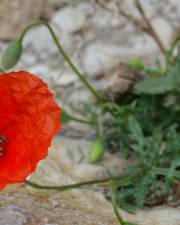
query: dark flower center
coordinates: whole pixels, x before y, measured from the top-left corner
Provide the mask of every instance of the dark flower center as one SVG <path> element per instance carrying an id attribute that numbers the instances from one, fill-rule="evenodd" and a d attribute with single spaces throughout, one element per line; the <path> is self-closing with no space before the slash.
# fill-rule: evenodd
<path id="1" fill-rule="evenodd" d="M 1 157 L 4 153 L 5 149 L 6 139 L 4 135 L 0 134 L 0 155 Z"/>

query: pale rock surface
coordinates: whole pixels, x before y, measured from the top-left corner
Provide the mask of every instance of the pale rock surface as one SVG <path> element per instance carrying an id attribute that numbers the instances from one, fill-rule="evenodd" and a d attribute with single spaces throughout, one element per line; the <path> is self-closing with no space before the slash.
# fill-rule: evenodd
<path id="1" fill-rule="evenodd" d="M 107 2 L 106 6 L 110 9 L 109 11 L 89 2 L 79 1 L 71 3 L 67 3 L 57 11 L 51 19 L 51 21 L 60 40 L 62 45 L 68 54 L 82 72 L 91 78 L 95 78 L 99 73 L 103 73 L 117 64 L 122 61 L 127 61 L 127 59 L 135 55 L 144 58 L 154 58 L 153 54 L 159 55 L 159 50 L 155 42 L 147 35 L 137 31 L 131 23 L 126 21 L 117 11 L 115 1 Z M 45 28 L 37 28 L 28 34 L 25 42 L 25 46 L 30 46 L 36 51 L 37 59 L 41 65 L 57 71 L 57 73 L 63 74 L 65 69 L 67 70 L 67 67 L 63 63 L 62 57 L 59 57 L 57 49 L 52 40 L 52 39 Z M 148 0 L 147 3 L 143 3 L 149 17 L 153 19 L 152 21 L 162 40 L 167 47 L 171 40 L 173 31 L 171 21 L 168 21 L 163 15 L 157 16 L 156 6 L 160 10 L 162 6 L 157 3 L 152 4 Z M 137 14 L 129 0 L 124 4 L 122 0 L 122 7 L 128 6 L 132 10 L 128 13 Z M 61 84 L 62 79 L 51 79 L 51 81 L 56 80 L 56 84 Z M 54 74 L 48 73 L 46 76 L 54 77 Z M 32 72 L 36 72 L 35 68 Z"/>
<path id="2" fill-rule="evenodd" d="M 173 29 L 172 24 L 170 24 L 167 20 L 162 17 L 158 17 L 160 18 L 157 18 L 153 20 L 152 19 L 152 24 L 160 38 L 164 44 L 167 49 L 169 46 L 169 44 L 172 40 Z"/>
<path id="3" fill-rule="evenodd" d="M 71 6 L 73 7 L 66 7 L 55 14 L 56 15 L 52 18 L 52 22 L 58 26 L 63 32 L 70 33 L 78 32 L 79 31 L 86 26 L 87 20 L 87 13 L 83 8 L 81 9 L 77 8 L 79 7 L 75 7 Z"/>
<path id="4" fill-rule="evenodd" d="M 1 26 L 0 39 L 3 40 L 10 40 L 19 36 L 19 34 L 25 26 L 33 20 L 35 20 L 39 18 L 42 14 L 42 10 L 45 2 L 44 0 L 33 0 L 29 1 L 19 0 L 12 0 L 14 1 L 8 0 L 1 0 L 0 3 L 0 28 Z"/>
<path id="5" fill-rule="evenodd" d="M 55 10 L 50 19 L 52 25 L 65 50 L 78 67 L 83 74 L 87 75 L 91 79 L 96 79 L 97 76 L 104 73 L 111 68 L 116 66 L 117 63 L 126 61 L 135 55 L 150 61 L 154 60 L 154 55 L 159 56 L 159 50 L 156 44 L 150 37 L 137 30 L 132 23 L 128 21 L 121 15 L 118 12 L 115 0 L 109 1 L 99 1 L 106 4 L 104 8 L 92 1 L 84 1 L 80 0 L 74 1 L 54 0 L 45 2 L 51 9 Z M 21 61 L 16 68 L 29 70 L 36 74 L 40 74 L 46 80 L 53 85 L 66 85 L 70 88 L 78 83 L 77 79 L 72 79 L 72 72 L 69 79 L 69 68 L 64 64 L 62 56 L 59 56 L 57 48 L 54 44 L 50 35 L 45 27 L 38 27 L 29 31 L 24 41 L 24 46 L 25 52 Z M 168 0 L 168 4 L 161 0 L 157 1 L 146 0 L 142 2 L 148 16 L 152 21 L 162 40 L 167 47 L 172 40 L 174 30 L 178 23 L 180 13 L 179 5 L 177 0 Z M 127 10 L 127 12 L 140 18 L 140 16 L 132 5 L 133 0 L 122 1 L 122 9 Z"/>

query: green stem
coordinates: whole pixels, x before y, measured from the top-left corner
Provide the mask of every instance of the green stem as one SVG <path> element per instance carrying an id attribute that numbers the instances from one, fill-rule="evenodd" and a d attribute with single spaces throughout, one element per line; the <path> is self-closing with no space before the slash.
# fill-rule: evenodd
<path id="1" fill-rule="evenodd" d="M 118 221 L 120 225 L 125 225 L 125 223 L 122 218 L 118 210 L 118 208 L 116 202 L 115 191 L 113 189 L 113 185 L 111 182 L 111 198 L 112 204 L 114 211 L 115 214 Z"/>
<path id="2" fill-rule="evenodd" d="M 26 184 L 38 189 L 53 190 L 63 191 L 72 189 L 76 189 L 84 186 L 90 186 L 88 185 L 98 184 L 109 183 L 110 181 L 110 179 L 104 179 L 102 180 L 95 180 L 84 182 L 82 182 L 74 184 L 67 185 L 57 186 L 46 186 L 38 184 L 35 183 L 27 180 L 25 182 Z"/>
<path id="3" fill-rule="evenodd" d="M 5 73 L 3 69 L 0 68 L 0 73 Z"/>
<path id="4" fill-rule="evenodd" d="M 59 41 L 54 31 L 50 25 L 47 22 L 39 20 L 31 24 L 25 28 L 20 37 L 19 40 L 22 43 L 23 40 L 25 35 L 29 30 L 30 29 L 36 26 L 43 25 L 47 27 L 59 51 L 62 55 L 64 59 L 68 64 L 72 70 L 73 70 L 80 80 L 87 88 L 93 95 L 98 101 L 101 101 L 101 99 L 99 95 L 98 95 L 96 91 L 92 86 L 87 80 L 84 75 L 81 74 L 81 73 L 70 59 L 64 50 Z"/>
<path id="5" fill-rule="evenodd" d="M 88 121 L 78 118 L 68 115 L 69 119 L 76 122 L 87 124 L 91 125 L 95 125 L 97 123 L 90 121 Z"/>
<path id="6" fill-rule="evenodd" d="M 80 188 L 84 186 L 87 186 L 95 184 L 108 184 L 108 185 L 113 181 L 119 182 L 117 183 L 119 184 L 117 185 L 122 186 L 128 183 L 141 174 L 143 173 L 139 171 L 133 174 L 119 177 L 115 178 L 109 178 L 97 180 L 94 180 L 77 183 L 68 185 L 57 186 L 41 185 L 27 180 L 24 182 L 28 185 L 33 187 L 33 188 L 49 190 L 56 190 L 63 191 L 71 189 L 75 189 Z"/>
<path id="7" fill-rule="evenodd" d="M 173 56 L 173 52 L 178 43 L 179 41 L 180 43 L 180 36 L 178 35 L 173 42 L 170 50 L 170 56 Z"/>
<path id="8" fill-rule="evenodd" d="M 97 125 L 97 122 L 93 121 L 95 122 L 91 121 L 89 121 L 82 119 L 78 118 L 68 115 L 69 119 L 75 122 L 84 123 L 84 124 L 93 125 Z M 103 134 L 103 130 L 102 130 L 104 125 L 106 127 L 110 127 L 113 125 L 111 124 L 104 124 L 100 126 L 102 127 L 98 130 L 101 132 L 98 132 L 102 135 L 100 135 L 102 138 Z"/>
<path id="9" fill-rule="evenodd" d="M 100 137 L 103 138 L 104 136 L 104 129 L 102 119 L 102 112 L 100 108 L 100 111 L 98 113 L 98 132 Z"/>
<path id="10" fill-rule="evenodd" d="M 174 49 L 177 47 L 178 43 L 179 41 L 180 43 L 180 36 L 177 36 L 173 42 L 170 49 L 168 50 L 167 51 L 165 55 L 166 63 L 166 71 L 168 71 L 169 67 L 173 66 L 171 65 L 175 63 L 175 59 L 173 55 Z"/>

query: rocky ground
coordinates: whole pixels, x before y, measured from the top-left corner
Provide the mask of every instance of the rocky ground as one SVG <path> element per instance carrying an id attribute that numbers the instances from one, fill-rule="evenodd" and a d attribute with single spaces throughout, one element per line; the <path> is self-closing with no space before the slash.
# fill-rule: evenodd
<path id="1" fill-rule="evenodd" d="M 117 225 L 111 204 L 104 197 L 102 193 L 103 189 L 96 186 L 90 188 L 76 189 L 64 192 L 52 191 L 40 191 L 24 185 L 11 185 L 0 194 L 0 225 Z M 128 162 L 121 159 L 119 156 L 113 157 L 109 154 L 106 155 L 103 161 L 97 165 L 92 165 L 88 163 L 86 159 L 88 154 L 90 141 L 84 140 L 70 139 L 68 138 L 63 137 L 55 139 L 52 147 L 46 160 L 41 161 L 35 173 L 30 178 L 31 180 L 41 184 L 61 185 L 97 178 L 104 177 L 109 169 L 113 172 L 117 172 L 116 168 L 119 168 Z M 137 211 L 134 215 L 121 211 L 121 213 L 124 219 L 130 222 L 135 222 L 141 225 L 179 225 L 180 217 L 179 208 L 173 208 L 165 206 L 161 206 L 159 207 L 149 208 Z"/>
<path id="2" fill-rule="evenodd" d="M 103 0 L 96 4 L 95 1 L 69 0 L 48 0 L 42 17 L 48 19 L 56 32 L 64 48 L 78 67 L 96 87 L 100 91 L 105 88 L 104 83 L 111 79 L 112 73 L 119 71 L 119 66 L 120 62 L 126 62 L 129 57 L 136 56 L 141 57 L 145 62 L 150 64 L 160 53 L 157 45 L 150 37 L 137 28 L 120 14 L 117 7 L 116 0 Z M 22 185 L 9 187 L 0 194 L 0 225 L 70 225 L 74 224 L 83 225 L 113 225 L 117 224 L 111 205 L 103 196 L 103 192 L 100 188 L 94 187 L 90 189 L 75 190 L 66 192 L 48 191 L 36 191 L 29 187 Z M 60 185 L 85 180 L 104 177 L 110 171 L 115 174 L 119 173 L 124 164 L 129 162 L 122 159 L 119 155 L 113 156 L 107 153 L 102 161 L 96 165 L 91 165 L 88 161 L 88 156 L 90 141 L 95 132 L 92 128 L 88 126 L 72 123 L 62 127 L 61 135 L 57 136 L 47 159 L 41 162 L 35 172 L 30 178 L 38 183 Z M 85 90 L 71 70 L 67 66 L 58 52 L 46 28 L 42 27 L 38 27 L 30 31 L 24 41 L 24 54 L 16 69 L 23 69 L 39 75 L 49 83 L 51 89 L 55 92 L 57 101 L 64 107 L 69 109 L 68 105 L 72 105 L 77 108 L 84 102 L 93 100 L 89 93 Z M 166 48 L 179 31 L 180 11 L 179 0 L 170 0 L 162 1 L 148 0 L 142 1 L 144 7 L 156 30 L 160 36 Z M 172 208 L 165 206 L 155 208 L 140 210 L 134 216 L 123 212 L 121 213 L 126 220 L 139 223 L 139 225 L 180 225 L 180 208 Z M 132 5 L 132 1 L 127 1 L 122 1 L 121 5 L 122 9 L 140 19 L 140 16 Z M 0 42 L 0 50 L 4 49 L 8 43 Z M 124 82 L 122 77 L 121 82 Z"/>

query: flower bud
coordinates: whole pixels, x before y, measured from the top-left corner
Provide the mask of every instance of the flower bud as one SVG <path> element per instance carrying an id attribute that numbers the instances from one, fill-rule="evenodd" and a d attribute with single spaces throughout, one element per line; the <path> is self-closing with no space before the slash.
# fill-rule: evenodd
<path id="1" fill-rule="evenodd" d="M 8 70 L 15 66 L 19 60 L 21 56 L 22 52 L 23 49 L 22 44 L 19 40 L 12 42 L 7 48 L 4 52 L 4 53 L 2 57 L 2 65 L 5 70 Z"/>
<path id="2" fill-rule="evenodd" d="M 97 137 L 93 143 L 92 144 L 90 152 L 90 161 L 91 163 L 95 163 L 102 158 L 103 154 L 104 154 L 105 148 L 103 140 L 101 137 Z"/>

